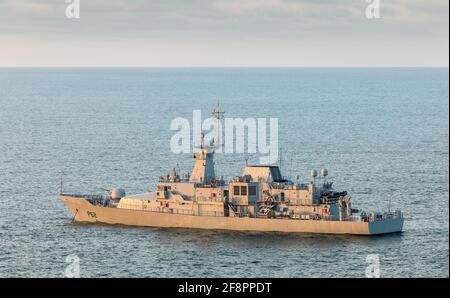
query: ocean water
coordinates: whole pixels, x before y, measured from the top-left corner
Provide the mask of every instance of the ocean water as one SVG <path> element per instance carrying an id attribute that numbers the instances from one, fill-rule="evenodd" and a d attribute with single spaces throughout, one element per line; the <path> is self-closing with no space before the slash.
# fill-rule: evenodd
<path id="1" fill-rule="evenodd" d="M 63 277 L 67 266 L 66 257 L 76 255 L 80 260 L 80 275 L 84 277 L 365 277 L 368 254 L 379 254 L 381 277 L 449 277 L 449 106 L 448 69 L 325 69 L 254 69 L 236 68 L 214 69 L 144 69 L 87 68 L 35 69 L 0 69 L 0 277 Z M 57 198 L 60 185 L 60 172 L 64 171 L 64 192 L 102 193 L 102 188 L 121 186 L 129 193 L 143 192 L 154 188 L 157 178 L 175 166 L 189 172 L 192 164 L 189 154 L 171 154 L 169 143 L 174 132 L 169 129 L 170 121 L 178 116 L 192 119 L 192 111 L 199 108 L 207 118 L 219 97 L 228 117 L 279 117 L 279 140 L 283 155 L 282 171 L 286 175 L 299 175 L 302 180 L 309 180 L 307 173 L 312 168 L 327 167 L 336 188 L 349 191 L 355 206 L 370 209 L 403 209 L 406 219 L 403 233 L 374 237 L 255 233 L 145 228 L 100 225 L 72 224 L 69 212 Z M 228 177 L 241 173 L 247 154 L 217 154 L 216 159 L 216 174 Z M 257 162 L 257 156 L 248 156 L 252 163 Z"/>

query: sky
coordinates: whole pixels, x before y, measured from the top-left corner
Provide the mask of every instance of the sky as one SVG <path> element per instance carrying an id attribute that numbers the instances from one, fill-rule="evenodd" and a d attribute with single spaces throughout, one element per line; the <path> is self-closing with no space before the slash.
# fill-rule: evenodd
<path id="1" fill-rule="evenodd" d="M 66 18 L 67 0 L 0 0 L 0 67 L 48 66 L 114 66 L 165 67 L 301 67 L 415 67 L 420 66 L 449 67 L 449 0 L 380 0 L 380 18 L 366 18 L 366 9 L 372 0 L 131 0 L 80 0 L 80 18 Z"/>

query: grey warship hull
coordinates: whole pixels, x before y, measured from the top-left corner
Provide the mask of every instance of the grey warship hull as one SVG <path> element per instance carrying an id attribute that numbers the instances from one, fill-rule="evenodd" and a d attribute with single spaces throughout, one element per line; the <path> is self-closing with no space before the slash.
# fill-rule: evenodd
<path id="1" fill-rule="evenodd" d="M 69 208 L 76 222 L 96 223 L 115 224 L 145 227 L 182 228 L 222 230 L 264 232 L 309 233 L 365 235 L 376 235 L 400 232 L 403 226 L 403 217 L 387 218 L 381 220 L 365 221 L 314 220 L 298 220 L 274 218 L 262 218 L 211 216 L 201 216 L 189 214 L 179 214 L 168 211 L 164 212 L 117 208 L 92 205 L 88 200 L 78 197 L 73 197 L 69 195 L 60 195 L 59 197 Z"/>

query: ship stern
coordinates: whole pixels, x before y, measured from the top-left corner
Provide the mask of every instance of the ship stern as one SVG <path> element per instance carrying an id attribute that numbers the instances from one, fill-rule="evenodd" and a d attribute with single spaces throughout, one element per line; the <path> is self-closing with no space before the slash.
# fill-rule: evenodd
<path id="1" fill-rule="evenodd" d="M 397 217 L 399 218 L 386 219 L 384 220 L 372 221 L 368 223 L 369 233 L 371 235 L 377 235 L 393 233 L 398 233 L 402 231 L 404 222 L 404 218 L 402 217 Z"/>

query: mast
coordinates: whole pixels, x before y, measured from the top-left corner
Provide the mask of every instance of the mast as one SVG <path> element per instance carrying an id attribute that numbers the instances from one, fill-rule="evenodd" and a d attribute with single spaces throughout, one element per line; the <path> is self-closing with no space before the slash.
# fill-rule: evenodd
<path id="1" fill-rule="evenodd" d="M 212 115 L 217 121 L 217 143 L 220 145 L 217 147 L 216 143 L 214 139 L 208 144 L 204 144 L 204 139 L 205 135 L 202 132 L 202 139 L 199 152 L 194 154 L 193 157 L 195 161 L 194 167 L 192 173 L 190 177 L 190 182 L 204 183 L 209 184 L 215 180 L 214 157 L 215 149 L 223 146 L 221 143 L 221 134 L 220 129 L 221 125 L 221 121 L 224 117 L 224 111 L 220 109 L 220 104 L 218 100 L 217 108 L 213 109 Z"/>
<path id="2" fill-rule="evenodd" d="M 220 106 L 220 102 L 218 99 L 217 104 L 217 108 L 214 108 L 211 114 L 216 120 L 217 130 L 217 143 L 219 147 L 217 148 L 220 148 L 224 146 L 225 145 L 221 143 L 221 130 L 220 132 L 221 125 L 221 121 L 224 117 L 225 111 L 221 110 Z"/>
<path id="3" fill-rule="evenodd" d="M 189 180 L 191 182 L 202 183 L 209 184 L 215 180 L 214 157 L 214 143 L 207 145 L 204 144 L 204 133 L 202 133 L 202 140 L 199 152 L 193 154 L 193 158 L 195 161 L 193 170 Z"/>
<path id="4" fill-rule="evenodd" d="M 279 153 L 279 157 L 278 155 L 279 159 L 279 166 L 281 172 L 281 170 L 283 160 L 282 153 L 282 149 L 280 146 Z"/>
<path id="5" fill-rule="evenodd" d="M 63 194 L 63 177 L 64 173 L 65 172 L 61 171 L 60 182 L 60 194 Z"/>

